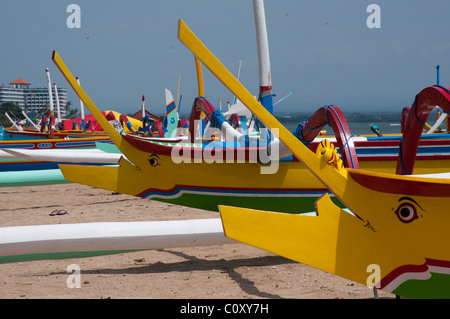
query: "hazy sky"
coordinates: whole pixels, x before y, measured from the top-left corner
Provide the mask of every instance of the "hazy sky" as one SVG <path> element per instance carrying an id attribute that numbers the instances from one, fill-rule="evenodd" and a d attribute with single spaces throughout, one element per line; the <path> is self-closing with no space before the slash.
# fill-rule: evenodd
<path id="1" fill-rule="evenodd" d="M 240 59 L 242 63 L 240 81 L 254 94 L 258 93 L 258 68 L 252 0 L 131 0 L 127 1 L 79 0 L 24 0 L 20 1 L 2 1 L 0 8 L 0 82 L 8 83 L 21 77 L 37 86 L 46 86 L 45 67 L 50 68 L 52 81 L 69 90 L 68 98 L 77 108 L 79 100 L 51 61 L 51 52 L 56 49 L 74 75 L 79 76 L 83 87 L 101 110 L 112 110 L 132 114 L 140 108 L 142 94 L 146 96 L 146 108 L 159 115 L 165 111 L 164 88 L 169 88 L 176 97 L 179 73 L 181 77 L 180 92 L 183 96 L 181 104 L 181 112 L 188 112 L 197 93 L 196 75 L 193 55 L 177 39 L 178 18 L 182 18 L 189 27 L 232 73 L 237 75 Z M 441 84 L 445 86 L 450 79 L 450 43 L 449 0 L 265 0 L 265 7 L 269 42 L 273 90 L 276 101 L 295 89 L 295 93 L 275 107 L 275 111 L 301 111 L 312 112 L 325 104 L 335 104 L 345 112 L 386 110 L 399 111 L 405 106 L 411 106 L 415 95 L 425 87 L 436 84 L 436 66 L 440 64 Z M 217 106 L 220 97 L 223 105 L 233 97 L 204 67 L 205 95 Z M 381 28 L 368 28 L 366 21 L 371 13 L 366 12 L 368 5 L 374 3 L 381 7 Z M 68 28 L 66 21 L 71 13 L 66 11 L 70 3 L 79 4 L 81 28 Z"/>

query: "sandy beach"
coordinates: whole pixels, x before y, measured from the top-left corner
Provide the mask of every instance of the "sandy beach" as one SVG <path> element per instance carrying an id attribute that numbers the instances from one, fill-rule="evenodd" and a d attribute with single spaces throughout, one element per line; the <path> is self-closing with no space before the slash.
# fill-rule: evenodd
<path id="1" fill-rule="evenodd" d="M 222 245 L 143 251 L 85 258 L 34 261 L 0 264 L 1 283 L 0 298 L 5 299 L 191 299 L 374 299 L 374 291 L 365 286 L 240 243 Z M 0 222 L 2 226 L 58 224 L 92 222 L 174 220 L 219 217 L 219 213 L 183 207 L 111 192 L 77 184 L 62 184 L 58 185 L 2 188 L 1 195 Z M 77 288 L 69 288 L 66 281 L 69 275 L 67 268 L 73 264 L 80 266 L 81 286 Z M 378 298 L 396 298 L 392 294 L 378 292 Z M 68 214 L 50 216 L 53 210 L 65 210 Z"/>

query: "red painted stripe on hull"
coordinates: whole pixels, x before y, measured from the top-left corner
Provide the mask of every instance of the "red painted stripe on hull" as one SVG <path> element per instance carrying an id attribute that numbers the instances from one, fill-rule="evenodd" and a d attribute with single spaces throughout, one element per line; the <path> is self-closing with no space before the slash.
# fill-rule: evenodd
<path id="1" fill-rule="evenodd" d="M 407 195 L 414 196 L 441 197 L 447 197 L 450 192 L 450 184 L 446 183 L 441 183 L 430 181 L 429 182 L 398 179 L 394 178 L 389 178 L 361 173 L 355 170 L 349 170 L 349 173 L 354 180 L 362 186 L 371 190 L 386 193 Z"/>

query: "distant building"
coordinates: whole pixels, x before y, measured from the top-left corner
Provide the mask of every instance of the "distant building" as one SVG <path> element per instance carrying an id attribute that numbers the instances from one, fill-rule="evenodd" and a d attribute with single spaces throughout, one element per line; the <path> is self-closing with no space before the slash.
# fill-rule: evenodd
<path id="1" fill-rule="evenodd" d="M 0 88 L 0 105 L 4 102 L 13 102 L 20 106 L 22 110 L 25 109 L 25 99 L 24 90 L 29 90 L 30 83 L 29 83 L 22 79 L 17 80 L 10 83 L 10 87 L 6 87 L 2 86 Z"/>
<path id="2" fill-rule="evenodd" d="M 0 86 L 0 105 L 4 102 L 15 102 L 20 108 L 28 113 L 32 113 L 34 112 L 39 113 L 49 109 L 49 105 L 50 105 L 48 89 L 47 87 L 36 88 L 32 88 L 30 83 L 22 79 L 18 79 L 9 83 L 9 87 L 3 86 L 5 85 Z M 61 88 L 57 88 L 61 114 L 62 118 L 66 113 L 66 108 L 67 100 L 66 102 L 67 91 L 65 88 Z M 55 115 L 57 111 L 56 97 L 54 87 L 52 87 L 52 94 Z"/>

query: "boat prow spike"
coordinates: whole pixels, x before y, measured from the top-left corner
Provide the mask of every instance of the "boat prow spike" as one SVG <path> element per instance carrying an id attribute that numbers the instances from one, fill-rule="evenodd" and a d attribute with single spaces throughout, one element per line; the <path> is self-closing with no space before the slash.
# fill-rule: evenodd
<path id="1" fill-rule="evenodd" d="M 326 165 L 322 157 L 314 153 L 309 149 L 280 123 L 274 116 L 259 103 L 255 98 L 235 77 L 209 50 L 196 36 L 188 27 L 181 18 L 179 19 L 178 38 L 205 66 L 220 81 L 254 114 L 269 128 L 273 131 L 303 164 L 320 180 L 328 187 L 333 187 L 333 192 L 337 198 L 341 199 L 344 193 L 345 187 L 348 177 L 345 169 L 339 170 L 331 165 Z"/>
<path id="2" fill-rule="evenodd" d="M 52 60 L 68 82 L 72 88 L 101 126 L 110 137 L 114 143 L 126 157 L 136 165 L 138 166 L 142 164 L 143 158 L 132 149 L 134 149 L 127 141 L 123 139 L 121 135 L 102 114 L 77 81 L 55 49 L 52 54 Z"/>
<path id="3" fill-rule="evenodd" d="M 360 226 L 361 222 L 350 214 L 343 211 L 332 202 L 329 195 L 327 193 L 316 202 L 316 214 L 289 214 L 220 205 L 219 208 L 223 222 L 224 232 L 227 237 L 241 242 L 308 265 L 334 274 L 343 275 L 333 267 L 336 263 L 336 255 L 334 251 L 338 243 L 339 233 L 339 221 L 346 224 L 351 230 Z M 352 280 L 363 283 L 365 278 L 352 276 Z"/>
<path id="4" fill-rule="evenodd" d="M 99 166 L 68 164 L 60 164 L 59 167 L 66 181 L 73 183 L 77 183 L 115 192 L 134 196 L 138 196 L 146 180 L 141 178 L 139 170 L 136 170 L 135 166 L 128 162 L 122 158 L 118 166 Z M 129 183 L 128 177 L 135 182 L 133 183 Z"/>
<path id="5" fill-rule="evenodd" d="M 101 113 L 89 97 L 84 90 L 79 84 L 76 79 L 71 73 L 57 52 L 53 50 L 52 56 L 52 60 L 61 72 L 75 92 L 92 114 L 102 127 L 112 139 L 116 145 L 120 144 L 121 138 L 120 134 L 114 128 L 109 122 Z"/>

